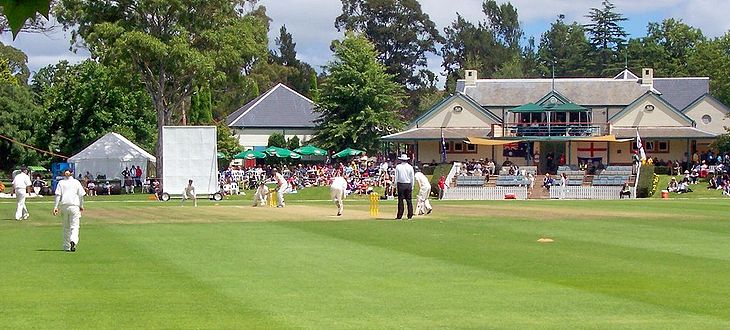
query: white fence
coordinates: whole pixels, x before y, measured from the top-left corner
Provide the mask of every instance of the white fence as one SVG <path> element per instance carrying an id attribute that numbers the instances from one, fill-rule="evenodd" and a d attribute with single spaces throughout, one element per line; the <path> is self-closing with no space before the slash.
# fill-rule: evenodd
<path id="1" fill-rule="evenodd" d="M 459 186 L 448 189 L 445 193 L 443 199 L 448 200 L 504 200 L 506 195 L 514 195 L 516 199 L 527 199 L 528 195 L 527 187 L 474 187 L 464 186 L 460 187 Z"/>
<path id="2" fill-rule="evenodd" d="M 595 199 L 599 200 L 618 199 L 620 198 L 620 193 L 623 187 L 617 186 L 596 186 L 582 187 L 570 186 L 566 187 L 554 186 L 550 190 L 550 199 Z M 631 196 L 627 196 L 627 198 L 635 198 L 635 194 L 636 188 L 630 187 Z"/>

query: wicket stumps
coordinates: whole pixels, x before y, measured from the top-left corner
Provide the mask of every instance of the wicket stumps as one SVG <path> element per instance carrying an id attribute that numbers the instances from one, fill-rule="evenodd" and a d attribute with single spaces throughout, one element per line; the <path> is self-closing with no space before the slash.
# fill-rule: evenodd
<path id="1" fill-rule="evenodd" d="M 379 212 L 379 194 L 375 193 L 371 193 L 370 196 L 370 215 L 373 217 L 377 217 Z"/>
<path id="2" fill-rule="evenodd" d="M 268 206 L 271 207 L 276 207 L 278 198 L 277 197 L 277 191 L 273 189 L 270 189 L 268 199 Z"/>

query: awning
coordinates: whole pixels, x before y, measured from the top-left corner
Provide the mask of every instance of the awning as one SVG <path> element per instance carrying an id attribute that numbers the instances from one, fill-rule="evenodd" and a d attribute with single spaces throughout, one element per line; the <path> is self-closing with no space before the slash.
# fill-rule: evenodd
<path id="1" fill-rule="evenodd" d="M 481 138 L 473 137 L 468 137 L 466 142 L 470 144 L 481 145 L 493 146 L 510 144 L 525 141 L 523 140 L 497 140 Z"/>
<path id="2" fill-rule="evenodd" d="M 639 133 L 642 139 L 647 138 L 662 139 L 714 139 L 718 135 L 692 127 L 639 127 Z M 637 127 L 612 127 L 611 132 L 613 134 L 619 138 L 635 138 Z"/>
<path id="3" fill-rule="evenodd" d="M 433 128 L 429 127 L 427 128 L 419 127 L 381 137 L 381 140 L 388 141 L 403 141 L 426 140 L 440 140 L 443 134 L 444 139 L 449 140 L 463 140 L 469 137 L 487 137 L 491 132 L 491 128 Z"/>
<path id="4" fill-rule="evenodd" d="M 558 112 L 579 112 L 588 111 L 589 109 L 581 106 L 574 103 L 566 103 L 562 104 L 558 104 L 547 108 L 551 111 Z"/>

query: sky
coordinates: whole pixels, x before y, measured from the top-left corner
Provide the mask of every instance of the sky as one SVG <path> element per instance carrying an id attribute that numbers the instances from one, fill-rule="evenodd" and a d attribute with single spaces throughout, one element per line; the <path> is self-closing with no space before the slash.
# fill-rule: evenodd
<path id="1" fill-rule="evenodd" d="M 267 14 L 273 19 L 269 36 L 271 48 L 275 48 L 274 39 L 278 36 L 280 26 L 286 25 L 294 40 L 299 59 L 310 64 L 319 71 L 331 58 L 329 47 L 331 40 L 342 38 L 342 33 L 337 31 L 334 26 L 334 20 L 341 12 L 341 0 L 260 0 L 259 4 L 267 7 Z M 727 14 L 730 10 L 730 1 L 721 0 L 613 0 L 616 10 L 629 19 L 622 24 L 632 38 L 646 35 L 646 27 L 649 22 L 659 22 L 666 18 L 680 19 L 692 26 L 699 28 L 709 37 L 718 37 L 730 30 L 730 22 L 727 18 Z M 512 0 L 511 2 L 517 9 L 526 38 L 533 36 L 538 40 L 541 34 L 548 29 L 560 13 L 566 16 L 565 22 L 587 23 L 585 16 L 592 7 L 602 7 L 601 0 Z M 55 32 L 44 34 L 21 33 L 14 41 L 8 33 L 1 35 L 0 40 L 24 51 L 29 57 L 28 67 L 33 72 L 44 66 L 65 60 L 75 64 L 89 57 L 88 53 L 80 49 L 76 53 L 69 51 L 69 34 L 59 29 Z M 440 32 L 456 18 L 457 12 L 474 24 L 485 18 L 481 10 L 482 0 L 420 0 L 422 9 L 438 27 Z M 435 72 L 440 72 L 441 57 L 430 55 L 428 67 Z"/>

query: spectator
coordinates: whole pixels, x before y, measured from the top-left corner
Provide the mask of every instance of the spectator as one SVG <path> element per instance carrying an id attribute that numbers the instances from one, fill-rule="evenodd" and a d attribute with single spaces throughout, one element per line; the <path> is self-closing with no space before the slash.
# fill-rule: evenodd
<path id="1" fill-rule="evenodd" d="M 88 181 L 87 185 L 88 195 L 91 196 L 96 196 L 97 194 L 96 190 L 96 186 L 94 182 L 92 181 Z"/>

